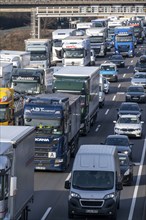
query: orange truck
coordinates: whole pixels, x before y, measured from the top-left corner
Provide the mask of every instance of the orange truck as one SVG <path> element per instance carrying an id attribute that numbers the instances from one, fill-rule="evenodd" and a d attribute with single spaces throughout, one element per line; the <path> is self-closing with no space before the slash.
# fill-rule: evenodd
<path id="1" fill-rule="evenodd" d="M 14 117 L 16 116 L 15 109 L 14 92 L 15 91 L 11 88 L 0 88 L 0 125 L 9 125 L 22 124 L 22 115 L 20 116 L 19 114 L 19 117 Z M 21 123 L 20 121 L 21 118 Z"/>

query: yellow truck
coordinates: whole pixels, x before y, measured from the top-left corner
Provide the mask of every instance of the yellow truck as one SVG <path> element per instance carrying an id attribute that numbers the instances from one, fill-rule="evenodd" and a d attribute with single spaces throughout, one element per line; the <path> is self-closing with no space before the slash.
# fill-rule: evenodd
<path id="1" fill-rule="evenodd" d="M 15 113 L 15 107 L 14 94 L 14 90 L 11 88 L 0 88 L 0 125 L 13 125 L 17 124 L 18 125 L 23 124 L 22 115 L 23 114 L 19 114 L 19 116 Z M 17 117 L 15 116 L 17 115 Z"/>

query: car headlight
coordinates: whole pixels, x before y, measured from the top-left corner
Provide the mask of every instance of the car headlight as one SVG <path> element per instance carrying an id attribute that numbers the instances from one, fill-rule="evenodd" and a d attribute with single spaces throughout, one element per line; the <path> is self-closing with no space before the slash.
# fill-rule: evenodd
<path id="1" fill-rule="evenodd" d="M 126 97 L 131 97 L 131 95 L 126 94 Z"/>
<path id="2" fill-rule="evenodd" d="M 130 174 L 130 169 L 128 169 L 124 174 L 124 176 L 126 176 Z"/>
<path id="3" fill-rule="evenodd" d="M 114 193 L 110 193 L 110 194 L 105 195 L 104 199 L 108 199 L 113 198 L 114 200 L 115 194 Z"/>
<path id="4" fill-rule="evenodd" d="M 122 152 L 127 155 L 128 155 L 129 152 L 127 151 Z"/>
<path id="5" fill-rule="evenodd" d="M 141 95 L 141 97 L 145 97 L 145 95 Z"/>
<path id="6" fill-rule="evenodd" d="M 70 198 L 80 198 L 80 195 L 78 193 L 72 192 L 70 194 Z"/>

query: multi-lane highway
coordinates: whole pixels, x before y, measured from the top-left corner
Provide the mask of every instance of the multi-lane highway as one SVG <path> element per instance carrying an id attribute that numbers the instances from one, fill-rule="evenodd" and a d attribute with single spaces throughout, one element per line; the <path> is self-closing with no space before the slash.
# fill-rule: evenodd
<path id="1" fill-rule="evenodd" d="M 64 189 L 64 182 L 71 170 L 73 164 L 71 164 L 67 171 L 63 173 L 55 172 L 35 172 L 34 192 L 34 201 L 31 207 L 32 209 L 29 215 L 29 220 L 68 220 L 67 214 L 68 210 L 67 207 L 68 195 L 68 191 Z M 140 106 L 143 110 L 142 115 L 142 119 L 145 123 L 143 125 L 143 135 L 141 139 L 137 138 L 130 138 L 130 142 L 134 143 L 133 148 L 133 161 L 135 165 L 134 168 L 134 180 L 132 186 L 124 186 L 124 187 L 121 193 L 121 201 L 120 208 L 118 211 L 118 215 L 117 220 L 142 220 L 146 219 L 144 216 L 144 211 L 146 192 L 146 160 L 145 156 L 146 148 L 146 104 L 140 104 Z M 125 68 L 119 68 L 119 81 L 116 83 L 110 83 L 110 92 L 106 95 L 106 99 L 104 107 L 100 111 L 97 120 L 91 128 L 90 133 L 84 137 L 80 137 L 79 146 L 82 144 L 99 144 L 104 141 L 105 137 L 110 134 L 114 134 L 114 127 L 113 120 L 117 120 L 117 109 L 121 102 L 125 101 L 125 93 L 127 88 L 130 84 L 130 78 L 133 73 L 133 68 L 138 58 L 143 50 L 143 45 L 138 45 L 136 49 L 137 52 L 135 58 L 126 58 L 126 64 Z M 96 65 L 98 65 L 108 59 L 109 53 L 106 58 L 98 58 Z M 84 219 L 107 219 L 105 218 L 98 217 L 94 218 L 80 217 L 74 219 Z M 145 44 L 146 47 L 146 41 Z"/>

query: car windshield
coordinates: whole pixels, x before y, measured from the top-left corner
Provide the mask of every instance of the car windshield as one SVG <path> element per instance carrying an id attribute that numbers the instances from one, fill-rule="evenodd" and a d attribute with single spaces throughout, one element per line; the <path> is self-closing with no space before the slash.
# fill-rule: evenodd
<path id="1" fill-rule="evenodd" d="M 139 111 L 139 110 L 138 106 L 134 104 L 129 104 L 131 105 L 127 104 L 123 104 L 125 105 L 121 105 L 120 110 L 126 110 L 135 111 Z"/>
<path id="2" fill-rule="evenodd" d="M 128 92 L 144 92 L 144 88 L 142 87 L 129 87 L 128 90 Z"/>
<path id="3" fill-rule="evenodd" d="M 114 60 L 123 60 L 123 57 L 116 55 L 114 55 L 114 57 L 113 55 L 111 59 Z"/>
<path id="4" fill-rule="evenodd" d="M 85 170 L 87 171 L 78 170 L 80 171 L 74 171 L 73 174 L 73 180 L 72 182 L 73 188 L 87 190 L 108 190 L 113 188 L 114 184 L 114 173 L 110 171 L 91 171 Z"/>
<path id="5" fill-rule="evenodd" d="M 122 119 L 122 117 L 118 119 L 118 123 L 122 123 L 131 124 L 138 124 L 139 123 L 139 119 L 135 117 L 123 117 Z"/>
<path id="6" fill-rule="evenodd" d="M 115 71 L 115 67 L 114 66 L 104 65 L 105 66 L 101 66 L 101 70 L 108 71 Z"/>
<path id="7" fill-rule="evenodd" d="M 112 137 L 110 137 L 106 139 L 106 144 L 109 145 L 124 146 L 128 146 L 129 144 L 129 142 L 127 138 L 115 137 L 116 138 Z"/>
<path id="8" fill-rule="evenodd" d="M 137 78 L 146 79 L 146 74 L 136 74 L 135 73 L 134 78 Z"/>

